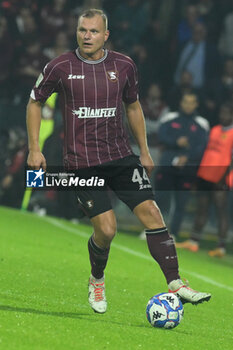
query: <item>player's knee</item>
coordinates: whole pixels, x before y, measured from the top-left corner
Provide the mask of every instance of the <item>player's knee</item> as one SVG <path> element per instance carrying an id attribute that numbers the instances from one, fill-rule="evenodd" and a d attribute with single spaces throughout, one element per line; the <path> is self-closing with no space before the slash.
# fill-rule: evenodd
<path id="1" fill-rule="evenodd" d="M 155 202 L 151 203 L 148 206 L 148 212 L 150 216 L 157 220 L 160 220 L 161 218 L 161 212 L 159 208 Z"/>
<path id="2" fill-rule="evenodd" d="M 99 231 L 104 240 L 109 241 L 111 241 L 114 237 L 116 233 L 116 227 L 115 223 L 108 222 L 104 222 L 99 225 Z"/>
<path id="3" fill-rule="evenodd" d="M 157 203 L 152 203 L 148 205 L 147 212 L 145 216 L 144 224 L 146 229 L 152 229 L 163 226 L 165 225 L 163 219 L 162 215 L 159 208 L 156 204 Z"/>

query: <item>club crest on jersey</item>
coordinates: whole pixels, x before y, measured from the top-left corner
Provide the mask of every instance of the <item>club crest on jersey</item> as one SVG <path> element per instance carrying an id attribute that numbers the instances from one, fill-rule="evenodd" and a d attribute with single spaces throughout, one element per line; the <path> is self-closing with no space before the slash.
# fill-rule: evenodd
<path id="1" fill-rule="evenodd" d="M 92 209 L 94 205 L 94 201 L 93 200 L 90 200 L 86 201 L 86 204 L 89 209 Z"/>
<path id="2" fill-rule="evenodd" d="M 107 71 L 107 76 L 110 81 L 114 82 L 118 81 L 118 72 L 116 71 Z"/>

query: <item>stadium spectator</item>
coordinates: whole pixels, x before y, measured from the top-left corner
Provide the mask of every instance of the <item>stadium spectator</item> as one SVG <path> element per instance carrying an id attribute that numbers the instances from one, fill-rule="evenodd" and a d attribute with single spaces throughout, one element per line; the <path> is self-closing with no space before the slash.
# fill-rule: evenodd
<path id="1" fill-rule="evenodd" d="M 21 206 L 24 190 L 25 181 L 24 170 L 27 153 L 26 138 L 26 134 L 24 129 L 18 127 L 9 130 L 9 137 L 8 141 L 7 150 L 8 155 L 5 159 L 6 168 L 4 176 L 2 177 L 0 186 L 1 190 L 0 204 L 17 208 L 20 208 Z"/>
<path id="2" fill-rule="evenodd" d="M 219 109 L 222 103 L 231 99 L 233 95 L 233 58 L 229 58 L 224 61 L 223 67 L 223 71 L 220 77 L 217 76 L 213 78 L 205 88 L 204 93 L 204 112 L 212 127 L 218 123 L 218 115 Z"/>
<path id="3" fill-rule="evenodd" d="M 159 40 L 165 42 L 166 42 L 170 41 L 171 35 L 171 33 L 176 21 L 177 21 L 177 17 L 180 9 L 180 1 L 162 0 L 158 0 L 160 1 L 151 1 L 150 4 L 150 11 L 151 19 L 156 21 L 158 33 L 157 34 Z"/>
<path id="4" fill-rule="evenodd" d="M 163 89 L 167 90 L 167 88 L 172 82 L 171 75 L 173 71 L 172 65 L 173 65 L 171 54 L 172 48 L 171 50 L 172 45 L 171 42 L 175 28 L 176 22 L 176 17 L 178 12 L 177 8 L 179 8 L 179 1 L 162 0 L 158 1 L 149 1 L 150 7 L 150 16 L 148 24 L 141 42 L 147 49 L 152 59 L 151 71 L 155 77 L 155 81 L 159 81 L 163 85 Z"/>
<path id="5" fill-rule="evenodd" d="M 28 93 L 30 93 L 31 87 L 40 73 L 42 68 L 48 60 L 46 56 L 41 52 L 41 44 L 37 41 L 33 41 L 26 44 L 25 50 L 20 56 L 18 60 L 17 76 L 19 80 L 19 85 L 18 83 L 19 90 L 18 94 L 20 95 L 21 101 L 25 105 L 28 98 Z"/>
<path id="6" fill-rule="evenodd" d="M 176 111 L 179 109 L 180 101 L 184 93 L 194 91 L 198 96 L 200 101 L 200 96 L 201 94 L 199 90 L 200 89 L 194 89 L 193 84 L 193 77 L 191 73 L 187 71 L 183 71 L 181 75 L 179 83 L 172 86 L 170 90 L 168 92 L 167 98 L 167 102 L 171 111 Z"/>
<path id="7" fill-rule="evenodd" d="M 153 58 L 150 54 L 150 51 L 143 45 L 135 45 L 132 50 L 132 55 L 131 55 L 137 65 L 138 70 L 139 82 L 143 87 L 144 88 L 140 90 L 140 96 L 143 98 L 149 86 L 152 82 L 156 80 L 157 77 L 156 66 L 154 66 L 154 69 L 150 69 L 153 65 Z"/>
<path id="8" fill-rule="evenodd" d="M 208 39 L 214 42 L 216 42 L 218 39 L 220 32 L 222 18 L 221 3 L 224 3 L 224 1 L 208 0 L 198 0 L 196 4 L 198 12 L 202 20 L 205 24 L 207 28 L 208 34 Z"/>
<path id="9" fill-rule="evenodd" d="M 19 34 L 19 38 L 21 43 L 21 46 L 24 48 L 25 43 L 31 41 L 37 41 L 39 35 L 38 26 L 36 22 L 35 18 L 29 8 L 22 8 L 19 13 L 19 14 L 16 18 L 17 29 Z"/>
<path id="10" fill-rule="evenodd" d="M 205 26 L 201 23 L 196 23 L 193 29 L 192 39 L 187 42 L 180 54 L 176 70 L 174 79 L 176 84 L 178 84 L 183 71 L 187 70 L 192 74 L 193 78 L 193 86 L 196 88 L 201 88 L 211 79 L 215 76 L 219 74 L 219 64 L 220 66 L 219 56 L 216 48 L 214 44 L 208 42 L 207 37 L 207 31 Z"/>
<path id="11" fill-rule="evenodd" d="M 14 56 L 14 44 L 13 46 L 11 35 L 10 35 L 7 21 L 5 17 L 0 15 L 0 45 L 1 49 L 0 62 L 0 100 L 7 100 L 10 98 L 12 82 L 12 77 L 11 73 Z"/>
<path id="12" fill-rule="evenodd" d="M 142 108 L 145 116 L 145 120 L 147 133 L 147 140 L 151 155 L 154 162 L 157 163 L 158 161 L 158 153 L 159 155 L 158 146 L 158 138 L 157 134 L 159 126 L 159 122 L 162 117 L 170 111 L 164 100 L 162 90 L 159 84 L 152 83 L 147 90 L 146 95 L 141 101 Z M 135 139 L 131 137 L 130 139 L 133 151 L 136 153 L 138 152 L 138 148 L 135 143 Z M 145 234 L 143 234 L 142 237 L 145 238 Z"/>
<path id="13" fill-rule="evenodd" d="M 168 63 L 168 57 L 167 53 L 169 44 L 165 41 L 160 38 L 160 25 L 158 21 L 152 16 L 139 46 L 138 44 L 137 47 L 141 47 L 143 46 L 149 56 L 149 61 L 146 68 L 150 73 L 152 77 L 152 81 L 163 81 L 164 76 L 167 72 L 169 66 Z M 144 87 L 143 82 L 142 83 L 141 87 Z M 150 38 L 150 40 L 147 39 Z"/>
<path id="14" fill-rule="evenodd" d="M 166 104 L 163 98 L 161 88 L 158 84 L 153 83 L 148 88 L 146 97 L 142 101 L 142 107 L 145 115 L 145 119 L 147 131 L 147 137 L 148 143 L 150 150 L 158 145 L 157 133 L 159 125 L 160 120 L 163 116 L 169 112 L 169 109 Z"/>
<path id="15" fill-rule="evenodd" d="M 233 34 L 232 36 L 233 30 L 233 10 L 231 13 L 227 14 L 224 20 L 224 27 L 220 36 L 219 45 L 219 47 L 220 53 L 226 57 L 232 57 L 233 59 Z"/>
<path id="16" fill-rule="evenodd" d="M 50 60 L 56 57 L 61 55 L 61 54 L 70 50 L 70 45 L 67 34 L 63 31 L 59 31 L 55 36 L 54 45 L 46 48 L 43 51 L 44 55 Z"/>
<path id="17" fill-rule="evenodd" d="M 38 81 L 32 90 L 27 109 L 27 120 L 29 143 L 28 166 L 38 169 L 41 167 L 46 168 L 46 161 L 40 150 L 38 141 L 39 137 L 41 114 L 41 105 L 55 89 L 60 95 L 64 121 L 64 161 L 68 169 L 79 171 L 79 175 L 86 174 L 88 178 L 94 175 L 106 179 L 105 191 L 99 191 L 94 188 L 82 191 L 78 190 L 78 199 L 86 213 L 90 218 L 94 228 L 94 232 L 88 242 L 92 274 L 89 280 L 89 302 L 94 311 L 104 313 L 107 307 L 105 292 L 104 272 L 108 259 L 111 242 L 116 232 L 116 219 L 106 190 L 109 185 L 117 194 L 131 209 L 146 227 L 148 247 L 152 256 L 159 264 L 167 280 L 169 291 L 179 294 L 180 299 L 186 302 L 197 303 L 209 300 L 212 295 L 195 291 L 185 285 L 180 278 L 178 270 L 178 263 L 174 243 L 168 232 L 160 212 L 154 201 L 150 183 L 146 171 L 150 174 L 154 165 L 147 146 L 143 113 L 138 98 L 138 81 L 134 62 L 128 57 L 119 53 L 104 50 L 103 46 L 109 35 L 106 16 L 102 11 L 94 9 L 84 12 L 79 18 L 77 36 L 79 46 L 76 51 L 66 53 L 47 64 L 43 72 L 43 79 Z M 122 105 L 123 101 L 129 124 L 140 147 L 140 158 L 133 155 L 122 123 Z M 80 72 L 79 76 L 73 73 Z"/>
<path id="18" fill-rule="evenodd" d="M 54 0 L 49 4 L 44 5 L 44 6 L 41 11 L 41 19 L 40 17 L 42 32 L 42 41 L 45 46 L 47 46 L 53 43 L 54 37 L 56 36 L 57 32 L 64 29 L 67 22 L 67 19 L 69 11 L 68 10 L 68 6 L 65 0 Z"/>
<path id="19" fill-rule="evenodd" d="M 22 8 L 30 8 L 33 14 L 36 14 L 40 5 L 40 4 L 42 1 L 38 3 L 38 1 L 36 0 L 20 0 L 22 1 L 15 0 L 11 0 L 7 1 L 1 1 L 0 7 L 1 5 L 1 10 L 8 18 L 12 17 L 16 18 L 17 16 L 20 12 Z"/>
<path id="20" fill-rule="evenodd" d="M 145 32 L 149 19 L 149 8 L 147 2 L 142 2 L 138 0 L 127 0 L 118 5 L 112 17 L 113 25 L 112 33 L 116 48 L 122 50 L 120 51 L 131 53 L 132 48 L 136 45 L 139 44 Z"/>
<path id="21" fill-rule="evenodd" d="M 216 249 L 209 251 L 209 255 L 213 257 L 223 257 L 226 252 L 226 246 L 227 234 L 229 227 L 228 205 L 229 193 L 229 174 L 231 170 L 233 150 L 233 104 L 226 103 L 221 106 L 219 117 L 220 124 L 213 127 L 210 132 L 208 144 L 203 156 L 198 173 L 198 193 L 197 208 L 192 235 L 190 239 L 182 243 L 178 243 L 176 247 L 187 249 L 194 252 L 198 252 L 201 233 L 208 219 L 208 210 L 211 203 L 215 203 L 216 215 L 218 222 L 218 243 Z"/>
<path id="22" fill-rule="evenodd" d="M 183 219 L 185 208 L 189 195 L 189 193 L 195 183 L 197 170 L 206 145 L 208 133 L 208 124 L 207 120 L 200 116 L 197 111 L 198 103 L 197 95 L 193 92 L 186 92 L 182 97 L 180 103 L 180 111 L 169 113 L 162 118 L 160 123 L 160 127 L 158 131 L 158 136 L 161 146 L 161 155 L 159 163 L 159 167 L 156 173 L 155 180 L 156 200 L 162 209 L 165 205 L 169 208 L 171 204 L 172 196 L 174 197 L 174 210 L 172 214 L 170 225 L 170 229 L 173 235 L 177 236 Z"/>
<path id="23" fill-rule="evenodd" d="M 32 25 L 31 24 L 33 17 L 32 13 L 30 9 L 31 8 L 26 7 L 22 7 L 19 11 L 18 15 L 16 16 L 16 20 L 17 28 L 20 34 L 21 34 L 29 30 L 26 28 L 30 27 L 30 29 L 32 29 Z"/>
<path id="24" fill-rule="evenodd" d="M 66 25 L 66 30 L 62 32 L 67 35 L 67 40 L 69 44 L 70 49 L 75 49 L 76 32 L 77 28 L 77 15 L 72 12 L 68 15 L 68 17 Z"/>
<path id="25" fill-rule="evenodd" d="M 197 2 L 197 6 L 199 13 L 203 16 L 208 16 L 209 13 L 213 10 L 214 6 L 213 0 L 198 0 Z"/>
<path id="26" fill-rule="evenodd" d="M 199 22 L 202 22 L 197 8 L 196 6 L 192 4 L 188 4 L 185 9 L 185 13 L 183 18 L 178 25 L 178 31 L 177 36 L 179 47 L 184 44 L 188 41 L 191 40 L 192 36 L 193 29 L 195 24 Z"/>

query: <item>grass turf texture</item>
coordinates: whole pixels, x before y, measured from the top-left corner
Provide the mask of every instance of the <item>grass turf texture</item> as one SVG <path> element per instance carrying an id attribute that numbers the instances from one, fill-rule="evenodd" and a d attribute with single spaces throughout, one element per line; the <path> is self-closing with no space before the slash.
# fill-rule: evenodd
<path id="1" fill-rule="evenodd" d="M 196 254 L 179 250 L 181 275 L 189 279 L 193 288 L 212 292 L 212 298 L 210 302 L 197 306 L 186 304 L 184 318 L 181 324 L 173 330 L 162 330 L 151 327 L 146 318 L 145 311 L 147 302 L 154 294 L 167 291 L 165 280 L 159 268 L 150 257 L 145 242 L 140 241 L 137 237 L 119 233 L 112 246 L 106 274 L 106 281 L 108 304 L 108 312 L 102 315 L 96 314 L 90 309 L 87 300 L 87 282 L 90 271 L 87 249 L 87 241 L 92 231 L 89 226 L 73 224 L 64 220 L 37 217 L 33 214 L 0 207 L 0 349 L 16 350 L 69 350 L 78 349 L 83 350 L 118 349 L 156 349 L 160 350 L 171 349 L 188 350 L 201 349 L 232 349 L 233 334 L 232 325 L 233 303 L 232 297 L 233 287 L 233 259 L 230 255 L 221 260 L 213 260 L 202 251 Z M 208 277 L 210 281 L 203 281 L 203 275 Z M 223 285 L 228 286 L 227 290 Z"/>

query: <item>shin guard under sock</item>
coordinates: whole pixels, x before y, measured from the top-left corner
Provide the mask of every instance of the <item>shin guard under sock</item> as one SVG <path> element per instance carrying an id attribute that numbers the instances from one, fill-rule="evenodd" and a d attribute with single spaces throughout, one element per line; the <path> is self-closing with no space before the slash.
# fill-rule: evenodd
<path id="1" fill-rule="evenodd" d="M 178 270 L 178 264 L 177 255 L 173 238 L 170 236 L 166 227 L 164 227 L 157 229 L 146 229 L 145 231 L 149 250 L 153 258 L 156 260 L 164 274 L 168 284 L 172 281 L 180 278 Z"/>
<path id="2" fill-rule="evenodd" d="M 104 270 L 106 266 L 108 258 L 108 256 L 110 248 L 103 249 L 103 248 L 98 247 L 94 241 L 93 236 L 91 236 L 88 242 L 89 257 L 90 259 L 92 276 L 98 279 L 102 278 L 104 274 Z"/>

